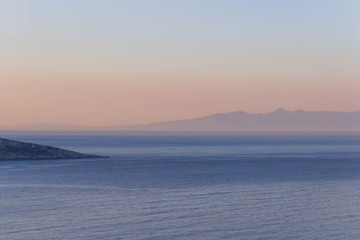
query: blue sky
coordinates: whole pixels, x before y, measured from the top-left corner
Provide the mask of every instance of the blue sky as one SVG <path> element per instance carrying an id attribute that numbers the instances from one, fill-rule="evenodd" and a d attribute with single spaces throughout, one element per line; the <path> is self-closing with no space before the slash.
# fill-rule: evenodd
<path id="1" fill-rule="evenodd" d="M 267 112 L 282 106 L 291 109 L 303 108 L 311 110 L 358 110 L 360 78 L 360 0 L 307 0 L 289 1 L 281 0 L 205 1 L 201 0 L 173 1 L 145 0 L 141 1 L 85 0 L 0 0 L 0 79 L 4 90 L 7 94 L 0 96 L 0 111 L 14 114 L 3 122 L 21 122 L 22 118 L 34 123 L 41 121 L 20 112 L 39 112 L 50 111 L 51 105 L 39 104 L 42 100 L 64 109 L 62 115 L 67 115 L 87 109 L 77 120 L 63 119 L 61 123 L 99 124 L 133 123 L 194 117 L 217 112 L 244 110 L 251 112 Z M 77 99 L 77 92 L 85 86 L 87 90 L 83 91 L 84 97 L 76 107 L 56 93 L 57 89 L 71 89 L 67 92 L 69 99 Z M 91 104 L 100 107 L 108 104 L 103 113 L 106 119 L 92 118 Z M 183 89 L 188 100 L 187 105 L 171 110 L 172 105 L 181 105 L 185 96 L 176 89 Z M 18 112 L 9 108 L 6 103 L 17 100 Z M 46 122 L 57 122 L 60 118 L 44 116 Z M 120 102 L 117 106 L 110 107 L 111 102 Z M 156 114 L 145 114 L 152 109 Z M 116 96 L 116 91 L 121 92 L 121 96 Z M 122 114 L 113 113 L 118 109 Z M 92 123 L 87 119 L 96 119 Z"/>

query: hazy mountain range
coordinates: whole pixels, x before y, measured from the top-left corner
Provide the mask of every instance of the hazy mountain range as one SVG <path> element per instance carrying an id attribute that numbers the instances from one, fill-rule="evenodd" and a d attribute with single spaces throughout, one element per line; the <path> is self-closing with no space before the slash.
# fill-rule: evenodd
<path id="1" fill-rule="evenodd" d="M 126 130 L 143 131 L 360 131 L 360 111 L 352 112 L 318 111 L 306 111 L 302 110 L 290 111 L 280 108 L 272 112 L 252 114 L 241 111 L 226 113 L 220 113 L 203 117 L 191 119 L 162 122 L 147 124 L 128 126 L 96 127 L 85 127 L 54 125 L 32 125 L 20 126 L 15 129 L 22 130 L 79 130 L 112 131 L 122 131 Z"/>
<path id="2" fill-rule="evenodd" d="M 226 113 L 220 113 L 208 116 L 193 119 L 164 122 L 129 127 L 130 129 L 143 130 L 165 130 L 188 131 L 206 131 L 210 130 L 217 131 L 360 131 L 360 111 L 354 112 L 338 112 L 324 111 L 310 112 L 302 110 L 292 111 L 288 111 L 282 108 L 280 108 L 270 113 L 264 113 L 252 114 L 241 111 Z"/>

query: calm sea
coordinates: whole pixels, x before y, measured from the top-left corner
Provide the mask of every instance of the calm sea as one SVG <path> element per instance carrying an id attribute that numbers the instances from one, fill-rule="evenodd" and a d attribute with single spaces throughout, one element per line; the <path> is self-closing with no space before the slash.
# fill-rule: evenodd
<path id="1" fill-rule="evenodd" d="M 12 139 L 56 146 L 87 153 L 110 155 L 108 159 L 55 160 L 27 161 L 0 161 L 0 239 L 204 239 L 360 239 L 360 134 L 294 134 L 192 135 L 153 135 L 88 136 L 60 135 L 18 135 L 4 136 Z"/>

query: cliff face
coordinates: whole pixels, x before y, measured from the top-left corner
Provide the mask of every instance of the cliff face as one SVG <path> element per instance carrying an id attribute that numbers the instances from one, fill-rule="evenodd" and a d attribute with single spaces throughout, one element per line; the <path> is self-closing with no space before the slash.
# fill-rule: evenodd
<path id="1" fill-rule="evenodd" d="M 40 159 L 69 159 L 92 158 L 104 158 L 104 156 L 93 155 L 89 154 L 84 154 L 72 151 L 70 151 L 54 147 L 46 146 L 37 144 L 21 142 L 0 138 L 0 160 L 11 160 L 22 159 L 24 160 L 31 159 L 35 160 Z"/>

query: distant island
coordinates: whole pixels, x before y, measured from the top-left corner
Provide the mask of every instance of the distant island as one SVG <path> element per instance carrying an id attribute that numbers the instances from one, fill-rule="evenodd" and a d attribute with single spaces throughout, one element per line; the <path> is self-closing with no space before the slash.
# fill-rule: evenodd
<path id="1" fill-rule="evenodd" d="M 240 111 L 225 113 L 220 113 L 193 119 L 180 120 L 148 124 L 123 127 L 113 127 L 112 129 L 140 130 L 151 131 L 360 131 L 360 111 L 352 112 L 318 111 L 307 111 L 303 110 L 289 111 L 283 108 L 279 108 L 271 113 L 257 113 L 253 114 Z"/>
<path id="2" fill-rule="evenodd" d="M 72 151 L 70 151 L 54 147 L 41 145 L 32 143 L 28 143 L 16 141 L 0 138 L 0 160 L 30 160 L 53 159 L 71 159 L 94 158 L 106 158 L 105 156 L 101 156 L 90 154 L 84 154 Z"/>
<path id="3" fill-rule="evenodd" d="M 152 123 L 148 124 L 121 126 L 94 127 L 63 125 L 29 125 L 15 126 L 11 128 L 4 127 L 0 127 L 1 130 L 28 131 L 68 131 L 72 132 L 81 131 L 105 132 L 138 131 L 190 131 L 211 131 L 224 132 L 237 131 L 299 131 L 307 132 L 318 131 L 351 132 L 360 132 L 360 111 L 351 112 L 329 111 L 311 111 L 299 110 L 291 111 L 278 107 L 275 111 L 267 113 L 248 113 L 243 111 L 239 111 L 224 113 L 219 113 L 197 118 Z"/>

